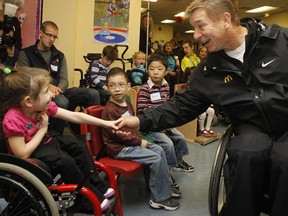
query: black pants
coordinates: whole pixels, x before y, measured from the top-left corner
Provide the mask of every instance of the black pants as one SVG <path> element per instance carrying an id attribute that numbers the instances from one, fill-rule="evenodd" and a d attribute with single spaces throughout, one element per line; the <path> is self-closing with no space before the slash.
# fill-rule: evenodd
<path id="1" fill-rule="evenodd" d="M 42 142 L 32 155 L 31 157 L 39 159 L 47 164 L 51 169 L 53 173 L 60 173 L 63 180 L 66 184 L 72 183 L 77 184 L 81 183 L 86 176 L 88 176 L 91 170 L 95 171 L 85 183 L 84 185 L 94 192 L 100 201 L 100 204 L 105 198 L 103 194 L 107 191 L 107 187 L 100 177 L 98 175 L 95 168 L 93 160 L 91 156 L 85 143 L 73 137 L 67 136 L 58 136 L 56 137 L 45 137 Z"/>
<path id="2" fill-rule="evenodd" d="M 271 211 L 270 216 L 279 216 L 288 215 L 287 195 L 288 193 L 288 134 L 283 135 L 280 139 L 273 139 L 256 127 L 249 125 L 242 125 L 235 128 L 235 134 L 227 148 L 228 158 L 227 166 L 228 166 L 230 182 L 227 192 L 227 203 L 224 215 L 227 216 L 259 216 L 261 211 L 263 208 L 263 196 L 268 192 L 270 197 L 268 206 L 270 207 Z"/>
<path id="3" fill-rule="evenodd" d="M 100 98 L 99 93 L 97 90 L 88 88 L 80 88 L 75 87 L 67 89 L 62 93 L 64 94 L 60 94 L 54 98 L 53 97 L 53 101 L 57 104 L 57 106 L 71 111 L 75 111 L 76 107 L 78 106 L 86 108 L 89 106 L 94 105 L 99 105 L 100 103 Z M 49 131 L 55 131 L 59 133 L 59 134 L 63 134 L 64 126 L 65 128 L 65 121 L 64 121 L 60 119 L 50 117 L 49 122 Z"/>

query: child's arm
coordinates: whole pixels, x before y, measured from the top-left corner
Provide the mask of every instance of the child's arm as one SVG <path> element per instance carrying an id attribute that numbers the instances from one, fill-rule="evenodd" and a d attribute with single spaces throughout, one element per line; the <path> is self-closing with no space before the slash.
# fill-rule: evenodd
<path id="1" fill-rule="evenodd" d="M 15 155 L 21 158 L 25 159 L 30 157 L 41 142 L 46 133 L 48 129 L 48 118 L 47 114 L 43 112 L 39 114 L 39 129 L 35 135 L 29 142 L 25 143 L 24 137 L 20 136 L 12 136 L 8 138 L 8 143 L 10 148 L 14 155 Z"/>
<path id="2" fill-rule="evenodd" d="M 57 113 L 52 117 L 55 117 L 67 121 L 80 124 L 85 123 L 83 124 L 95 125 L 107 128 L 111 128 L 116 130 L 119 128 L 116 126 L 120 120 L 112 121 L 108 121 L 98 118 L 92 116 L 84 113 L 78 112 L 73 112 L 59 107 Z"/>

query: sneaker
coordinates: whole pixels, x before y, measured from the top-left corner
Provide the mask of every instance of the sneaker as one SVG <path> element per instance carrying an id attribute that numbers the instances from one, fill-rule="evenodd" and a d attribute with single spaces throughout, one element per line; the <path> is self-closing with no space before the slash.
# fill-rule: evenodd
<path id="1" fill-rule="evenodd" d="M 110 205 L 110 202 L 107 198 L 102 201 L 101 206 L 102 212 L 106 211 L 108 209 Z"/>
<path id="2" fill-rule="evenodd" d="M 206 130 L 208 134 L 209 133 L 210 135 L 214 135 L 216 133 L 212 130 Z"/>
<path id="3" fill-rule="evenodd" d="M 176 188 L 174 189 L 180 190 L 180 189 L 179 185 L 175 182 L 173 182 L 171 186 L 171 188 Z"/>
<path id="4" fill-rule="evenodd" d="M 172 169 L 175 171 L 181 171 L 188 172 L 192 172 L 194 171 L 194 167 L 188 164 L 184 161 L 182 161 L 182 162 L 177 165 L 177 166 Z"/>
<path id="5" fill-rule="evenodd" d="M 150 199 L 149 203 L 151 207 L 156 209 L 163 208 L 170 211 L 178 209 L 180 205 L 179 201 L 172 198 L 169 198 L 163 201 L 155 202 L 151 200 Z"/>
<path id="6" fill-rule="evenodd" d="M 115 196 L 113 196 L 113 197 L 109 199 L 110 203 L 110 205 L 107 209 L 106 211 L 102 212 L 102 216 L 107 216 L 114 215 L 113 212 L 117 201 L 117 197 Z"/>
<path id="7" fill-rule="evenodd" d="M 182 194 L 180 190 L 175 188 L 171 187 L 172 192 L 172 196 L 173 198 L 177 198 L 181 197 L 181 193 Z"/>
<path id="8" fill-rule="evenodd" d="M 180 187 L 179 186 L 176 182 L 173 176 L 170 174 L 170 175 L 172 182 L 171 188 L 176 188 L 174 189 L 180 190 Z"/>
<path id="9" fill-rule="evenodd" d="M 209 137 L 213 135 L 214 133 L 212 130 L 206 131 L 208 130 L 202 130 L 198 132 L 198 136 L 202 136 Z M 213 132 L 213 134 L 211 133 Z"/>
<path id="10" fill-rule="evenodd" d="M 108 188 L 104 195 L 106 197 L 104 198 L 109 198 L 113 196 L 115 194 L 115 190 L 112 188 Z"/>

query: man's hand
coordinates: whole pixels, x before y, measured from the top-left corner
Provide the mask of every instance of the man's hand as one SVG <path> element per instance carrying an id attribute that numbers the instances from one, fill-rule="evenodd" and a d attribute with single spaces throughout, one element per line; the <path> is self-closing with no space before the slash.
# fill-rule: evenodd
<path id="1" fill-rule="evenodd" d="M 138 131 L 140 128 L 140 122 L 138 118 L 139 117 L 133 116 L 128 116 L 120 118 L 118 123 L 117 124 L 118 128 L 121 129 L 123 127 L 127 127 L 131 129 L 135 129 L 133 130 Z"/>
<path id="2" fill-rule="evenodd" d="M 147 140 L 143 140 L 142 138 L 141 147 L 143 148 L 147 148 L 151 145 Z"/>
<path id="3" fill-rule="evenodd" d="M 125 136 L 127 135 L 127 131 L 122 131 L 121 128 L 129 128 L 136 131 L 139 131 L 140 127 L 140 122 L 138 118 L 139 117 L 133 116 L 126 116 L 128 117 L 123 117 L 117 120 L 116 124 L 118 128 L 119 129 L 113 132 L 119 136 Z"/>
<path id="4" fill-rule="evenodd" d="M 55 96 L 59 95 L 59 94 L 63 93 L 62 89 L 58 87 L 51 84 L 49 84 L 49 89 L 54 95 Z"/>

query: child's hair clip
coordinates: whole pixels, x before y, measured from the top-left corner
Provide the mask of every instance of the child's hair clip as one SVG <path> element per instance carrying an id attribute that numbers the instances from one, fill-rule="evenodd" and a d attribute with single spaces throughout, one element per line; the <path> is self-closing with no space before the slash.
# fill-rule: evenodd
<path id="1" fill-rule="evenodd" d="M 6 67 L 3 71 L 6 75 L 8 75 L 13 71 L 11 69 Z"/>

